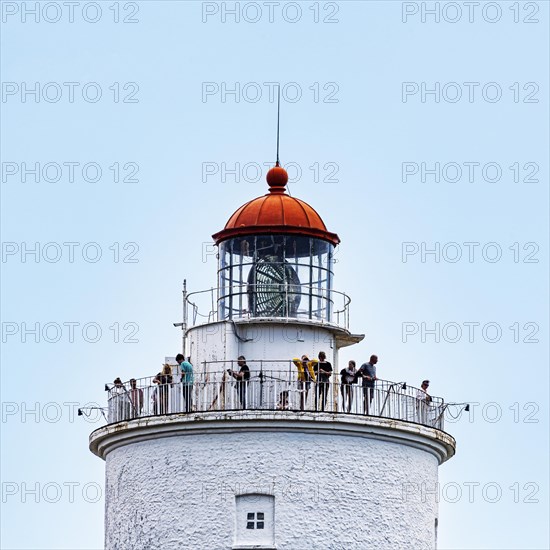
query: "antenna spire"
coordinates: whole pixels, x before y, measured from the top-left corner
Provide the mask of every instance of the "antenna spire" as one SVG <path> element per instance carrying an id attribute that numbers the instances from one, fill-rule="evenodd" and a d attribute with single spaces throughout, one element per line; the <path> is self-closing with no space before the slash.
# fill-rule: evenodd
<path id="1" fill-rule="evenodd" d="M 276 165 L 269 170 L 266 176 L 266 180 L 270 188 L 269 189 L 270 193 L 284 194 L 286 185 L 288 181 L 288 174 L 284 168 L 280 166 L 279 153 L 279 140 L 280 118 L 280 85 L 279 83 L 278 90 L 277 126 L 277 146 Z"/>
<path id="2" fill-rule="evenodd" d="M 277 142 L 276 163 L 276 167 L 280 166 L 279 157 L 279 138 L 280 116 L 280 84 L 279 82 L 278 89 L 278 93 L 277 124 Z"/>

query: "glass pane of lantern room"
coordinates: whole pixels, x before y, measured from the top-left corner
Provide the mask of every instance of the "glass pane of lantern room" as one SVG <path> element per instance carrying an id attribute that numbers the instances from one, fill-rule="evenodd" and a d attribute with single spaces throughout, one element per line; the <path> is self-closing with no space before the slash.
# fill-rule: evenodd
<path id="1" fill-rule="evenodd" d="M 308 237 L 289 235 L 259 235 L 231 239 L 220 244 L 219 279 L 219 311 L 221 318 L 238 318 L 243 316 L 278 317 L 296 317 L 321 320 L 330 320 L 330 305 L 332 245 L 322 240 Z"/>
<path id="2" fill-rule="evenodd" d="M 252 238 L 240 237 L 221 242 L 219 246 L 219 252 L 220 256 L 219 263 L 219 314 L 221 319 L 236 318 L 241 317 L 247 313 L 246 306 L 246 281 L 248 272 L 252 263 L 250 248 L 250 243 Z"/>
<path id="3" fill-rule="evenodd" d="M 239 299 L 239 289 L 240 283 L 238 278 L 241 265 L 241 261 L 239 255 L 234 253 L 235 247 L 235 239 L 231 239 L 221 243 L 219 247 L 219 314 L 221 319 L 225 319 L 238 317 L 240 308 Z"/>
<path id="4" fill-rule="evenodd" d="M 293 288 L 296 296 L 294 317 L 309 319 L 310 315 L 309 292 L 311 278 L 310 259 L 311 238 L 306 237 L 290 235 L 286 237 L 285 250 L 285 257 L 290 269 L 292 269 L 296 275 L 296 284 Z"/>
<path id="5" fill-rule="evenodd" d="M 312 317 L 318 319 L 331 322 L 332 286 L 332 256 L 333 246 L 328 242 L 318 239 L 312 239 L 311 259 L 312 271 L 311 283 L 312 301 Z"/>
<path id="6" fill-rule="evenodd" d="M 225 319 L 228 317 L 228 313 L 227 309 L 229 305 L 228 300 L 228 282 L 229 274 L 228 263 L 227 242 L 223 242 L 219 244 L 218 252 L 219 250 L 218 271 L 218 314 L 220 319 Z"/>
<path id="7" fill-rule="evenodd" d="M 296 274 L 285 260 L 285 237 L 281 235 L 260 235 L 255 237 L 254 260 L 247 278 L 248 288 L 248 306 L 252 316 L 269 317 L 284 317 L 293 315 L 294 307 L 294 297 L 292 293 L 293 288 L 298 282 Z"/>

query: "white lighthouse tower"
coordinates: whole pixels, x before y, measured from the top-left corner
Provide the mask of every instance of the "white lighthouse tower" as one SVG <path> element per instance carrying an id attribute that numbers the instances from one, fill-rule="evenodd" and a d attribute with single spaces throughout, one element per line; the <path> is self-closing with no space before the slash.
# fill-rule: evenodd
<path id="1" fill-rule="evenodd" d="M 319 214 L 308 204 L 286 194 L 287 172 L 278 165 L 267 173 L 268 193 L 237 208 L 222 230 L 212 235 L 218 247 L 217 289 L 184 295 L 184 354 L 193 366 L 194 378 L 181 377 L 178 366 L 160 376 L 117 385 L 110 390 L 108 424 L 90 434 L 90 450 L 106 461 L 105 548 L 109 550 L 244 549 L 318 550 L 323 549 L 436 549 L 438 514 L 436 499 L 427 497 L 436 490 L 438 467 L 455 453 L 455 440 L 443 430 L 444 404 L 440 398 L 425 399 L 422 392 L 401 382 L 377 381 L 372 393 L 359 382 L 341 386 L 339 349 L 363 340 L 348 329 L 350 299 L 333 288 L 333 252 L 340 241 L 337 235 L 328 231 Z M 334 369 L 328 383 L 315 378 L 314 360 L 323 351 Z M 246 361 L 251 378 L 237 380 L 230 372 L 238 372 Z M 307 355 L 303 363 L 292 360 Z"/>

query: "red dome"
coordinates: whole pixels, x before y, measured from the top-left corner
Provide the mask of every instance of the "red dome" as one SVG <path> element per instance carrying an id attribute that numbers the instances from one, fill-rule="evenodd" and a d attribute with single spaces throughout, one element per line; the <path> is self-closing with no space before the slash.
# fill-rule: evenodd
<path id="1" fill-rule="evenodd" d="M 337 234 L 329 232 L 318 213 L 306 203 L 285 193 L 285 187 L 288 176 L 285 170 L 277 166 L 269 171 L 266 179 L 270 185 L 270 192 L 262 197 L 255 198 L 242 206 L 230 217 L 223 230 L 212 236 L 217 245 L 221 241 L 238 236 L 260 234 L 289 234 L 313 237 L 323 239 L 335 245 L 339 244 L 340 240 Z"/>

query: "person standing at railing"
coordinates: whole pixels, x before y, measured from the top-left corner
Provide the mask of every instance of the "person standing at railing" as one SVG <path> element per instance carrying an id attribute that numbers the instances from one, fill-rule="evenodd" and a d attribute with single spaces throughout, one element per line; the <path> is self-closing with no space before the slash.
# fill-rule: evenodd
<path id="1" fill-rule="evenodd" d="M 302 355 L 301 359 L 295 358 L 292 360 L 298 370 L 298 381 L 297 386 L 300 393 L 300 409 L 304 411 L 311 383 L 316 381 L 313 365 L 318 361 L 314 359 L 315 360 L 310 361 L 307 355 Z"/>
<path id="2" fill-rule="evenodd" d="M 164 364 L 162 370 L 153 380 L 154 383 L 159 385 L 159 402 L 160 406 L 158 411 L 155 402 L 154 410 L 154 414 L 167 414 L 169 411 L 169 392 L 173 379 L 171 374 L 172 370 L 170 364 Z"/>
<path id="3" fill-rule="evenodd" d="M 158 387 L 156 387 L 152 390 L 151 397 L 152 407 L 153 411 L 153 415 L 155 415 L 159 414 L 158 405 Z M 160 382 L 160 377 L 161 373 L 158 373 L 152 380 L 152 384 L 158 385 Z"/>
<path id="4" fill-rule="evenodd" d="M 351 411 L 353 400 L 353 390 L 352 385 L 357 382 L 358 373 L 356 369 L 356 363 L 353 359 L 348 362 L 348 368 L 340 370 L 341 380 L 341 390 L 343 411 L 350 413 Z"/>
<path id="5" fill-rule="evenodd" d="M 115 405 L 114 410 L 115 412 L 113 420 L 115 422 L 126 420 L 130 417 L 130 403 L 127 391 L 119 376 L 113 382 L 114 386 L 110 391 L 111 397 Z"/>
<path id="6" fill-rule="evenodd" d="M 247 390 L 248 382 L 250 379 L 250 370 L 246 363 L 246 358 L 242 355 L 238 357 L 237 363 L 239 367 L 238 373 L 231 369 L 227 369 L 227 371 L 232 377 L 236 379 L 236 389 L 243 409 L 246 409 L 247 405 Z"/>
<path id="7" fill-rule="evenodd" d="M 376 371 L 376 365 L 378 361 L 378 357 L 376 355 L 372 355 L 368 363 L 364 363 L 360 368 L 358 372 L 359 376 L 362 377 L 363 395 L 364 414 L 369 414 L 369 410 L 374 396 L 375 381 L 377 380 Z"/>
<path id="8" fill-rule="evenodd" d="M 421 386 L 418 390 L 416 395 L 417 401 L 417 409 L 418 419 L 421 424 L 426 424 L 428 413 L 429 408 L 432 401 L 432 397 L 427 392 L 430 382 L 429 380 L 423 380 Z"/>
<path id="9" fill-rule="evenodd" d="M 192 407 L 193 390 L 194 378 L 193 367 L 190 362 L 186 361 L 182 354 L 177 354 L 176 361 L 178 363 L 181 374 L 182 393 L 185 404 L 185 412 L 192 412 Z"/>
<path id="10" fill-rule="evenodd" d="M 141 414 L 143 407 L 143 390 L 138 388 L 136 380 L 132 378 L 129 382 L 130 386 L 129 396 L 131 407 L 131 416 L 134 418 L 141 416 Z"/>
<path id="11" fill-rule="evenodd" d="M 316 378 L 315 410 L 325 411 L 326 402 L 329 386 L 330 378 L 332 375 L 333 368 L 330 362 L 326 361 L 326 355 L 324 351 L 320 351 L 318 356 L 319 361 L 314 365 L 314 371 Z"/>

